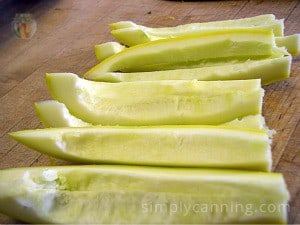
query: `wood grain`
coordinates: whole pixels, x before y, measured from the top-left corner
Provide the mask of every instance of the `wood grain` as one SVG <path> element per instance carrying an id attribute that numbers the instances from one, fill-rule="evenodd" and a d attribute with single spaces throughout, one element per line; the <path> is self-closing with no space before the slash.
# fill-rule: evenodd
<path id="1" fill-rule="evenodd" d="M 64 0 L 60 1 L 45 1 L 25 9 L 34 15 L 39 25 L 36 34 L 29 40 L 18 39 L 9 33 L 0 36 L 0 106 L 0 168 L 46 165 L 63 165 L 68 163 L 38 153 L 18 144 L 7 136 L 7 132 L 41 127 L 40 123 L 35 114 L 33 107 L 35 101 L 50 99 L 45 83 L 44 73 L 49 72 L 73 72 L 81 75 L 97 63 L 93 51 L 93 46 L 102 42 L 114 40 L 109 34 L 108 23 L 124 20 L 131 20 L 144 25 L 156 27 L 165 26 L 173 26 L 186 23 L 230 19 L 245 17 L 268 13 L 273 13 L 279 18 L 285 18 L 286 34 L 299 33 L 300 15 L 300 1 L 295 0 L 275 1 L 256 0 L 226 1 L 191 1 L 135 0 L 104 0 L 96 1 L 92 0 L 80 1 Z M 299 77 L 300 69 L 300 63 L 299 58 L 294 58 L 291 77 L 287 80 L 267 86 L 264 101 L 263 112 L 269 126 L 277 131 L 272 147 L 273 157 L 273 171 L 283 173 L 291 195 L 289 218 L 289 223 L 300 223 L 300 107 L 299 97 L 300 85 Z M 18 222 L 0 214 L 0 223 L 13 223 Z M 1 25 L 0 32 L 10 32 L 7 26 Z"/>

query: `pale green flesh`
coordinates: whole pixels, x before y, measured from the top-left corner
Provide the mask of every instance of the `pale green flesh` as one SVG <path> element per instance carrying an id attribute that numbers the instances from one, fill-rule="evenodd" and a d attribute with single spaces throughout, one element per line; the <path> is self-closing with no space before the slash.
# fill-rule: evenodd
<path id="1" fill-rule="evenodd" d="M 226 31 L 234 29 L 257 29 L 272 30 L 275 36 L 283 36 L 283 20 L 276 20 L 274 15 L 263 15 L 255 17 L 234 20 L 220 21 L 204 23 L 193 23 L 179 26 L 175 27 L 155 28 L 151 28 L 139 25 L 136 24 L 130 21 L 123 21 L 116 23 L 110 24 L 111 30 L 112 28 L 111 34 L 118 40 L 122 43 L 128 46 L 132 46 L 144 43 L 155 40 L 174 37 L 183 36 L 191 34 L 197 34 L 209 31 L 217 31 L 221 30 Z"/>
<path id="2" fill-rule="evenodd" d="M 118 166 L 69 166 L 62 167 L 21 168 L 0 171 L 0 211 L 13 217 L 31 223 L 95 223 L 99 224 L 112 223 L 125 223 L 129 224 L 148 223 L 174 223 L 179 224 L 198 223 L 251 223 L 286 223 L 286 208 L 289 196 L 285 183 L 281 174 L 271 173 L 226 170 L 169 168 Z M 276 209 L 273 213 L 264 209 L 273 203 Z M 179 210 L 180 204 L 185 204 L 188 210 Z M 160 210 L 160 204 L 164 208 Z"/>
<path id="3" fill-rule="evenodd" d="M 263 90 L 260 85 L 260 80 L 224 81 L 158 81 L 107 83 L 95 82 L 82 79 L 75 75 L 70 73 L 60 74 L 47 74 L 47 83 L 53 98 L 65 104 L 71 114 L 86 122 L 96 125 L 155 125 L 208 124 L 215 125 L 227 122 L 239 118 L 250 115 L 260 114 L 262 105 Z"/>
<path id="4" fill-rule="evenodd" d="M 94 46 L 96 56 L 99 61 L 102 61 L 107 58 L 126 49 L 126 47 L 122 45 L 117 42 L 108 42 L 103 44 L 95 45 L 95 48 Z M 296 34 L 292 35 L 279 37 L 275 37 L 275 42 L 278 47 L 285 47 L 290 54 L 294 56 L 297 56 L 300 52 L 300 34 Z"/>
<path id="5" fill-rule="evenodd" d="M 148 71 L 158 70 L 175 69 L 189 66 L 191 64 L 198 65 L 201 60 L 210 61 L 226 61 L 234 59 L 249 59 L 266 58 L 272 55 L 276 48 L 273 34 L 270 31 L 236 30 L 224 32 L 210 32 L 198 35 L 193 35 L 154 41 L 128 48 L 106 59 L 88 71 L 85 76 L 95 73 L 101 73 L 119 71 L 125 72 Z"/>
<path id="6" fill-rule="evenodd" d="M 270 141 L 267 133 L 263 130 L 234 129 L 229 127 L 201 126 L 181 126 L 137 127 L 101 126 L 99 127 L 61 128 L 31 130 L 15 132 L 10 134 L 13 138 L 27 146 L 40 152 L 64 159 L 81 162 L 98 163 L 114 163 L 144 165 L 169 166 L 204 167 L 221 168 L 230 168 L 269 171 L 271 167 Z"/>
<path id="7" fill-rule="evenodd" d="M 93 73 L 86 78 L 96 81 L 111 82 L 145 81 L 156 80 L 194 80 L 192 79 L 201 80 L 232 80 L 253 79 L 260 78 L 263 86 L 276 81 L 288 78 L 290 73 L 292 57 L 290 56 L 260 60 L 251 60 L 241 63 L 232 63 L 223 65 L 188 69 L 183 69 L 159 71 L 147 72 L 125 73 Z"/>
<path id="8" fill-rule="evenodd" d="M 296 56 L 300 54 L 300 34 L 295 34 L 293 35 L 281 37 L 276 37 L 275 40 L 277 46 L 280 47 L 285 47 L 290 54 L 294 56 Z"/>
<path id="9" fill-rule="evenodd" d="M 138 25 L 131 21 L 122 21 L 118 22 L 109 24 L 109 27 L 112 29 L 110 30 L 115 30 L 125 28 L 134 27 L 138 26 Z"/>
<path id="10" fill-rule="evenodd" d="M 226 123 L 220 125 L 220 126 L 227 127 L 237 128 L 252 129 L 264 130 L 269 131 L 268 127 L 266 125 L 264 117 L 261 115 L 255 115 L 253 116 L 248 116 L 244 117 L 241 119 L 236 119 Z"/>
<path id="11" fill-rule="evenodd" d="M 100 45 L 95 45 L 94 48 L 95 54 L 98 60 L 101 61 L 102 61 L 107 58 L 119 52 L 120 52 L 125 49 L 125 46 L 122 45 L 117 42 L 105 42 L 107 43 L 98 44 Z"/>
<path id="12" fill-rule="evenodd" d="M 35 103 L 35 110 L 44 127 L 78 127 L 91 126 L 91 124 L 85 122 L 77 118 L 70 114 L 70 113 L 63 103 L 53 100 L 47 100 L 49 101 L 44 101 Z"/>
<path id="13" fill-rule="evenodd" d="M 252 26 L 256 27 L 262 25 L 266 25 L 276 20 L 275 16 L 271 14 L 266 14 L 264 15 L 260 15 L 258 16 L 239 19 L 231 20 L 215 21 L 203 23 L 192 23 L 181 25 L 174 27 L 151 28 L 139 25 L 131 21 L 122 21 L 114 23 L 109 24 L 111 30 L 115 30 L 132 27 L 142 27 L 148 29 L 152 29 L 154 33 L 155 31 L 161 33 L 169 33 L 171 32 L 176 33 L 178 32 L 188 30 L 186 31 L 198 29 L 205 30 L 205 28 L 212 27 L 217 27 L 221 29 L 224 27 L 232 27 L 237 28 L 245 26 L 248 27 Z"/>
<path id="14" fill-rule="evenodd" d="M 87 123 L 75 117 L 69 112 L 67 108 L 64 104 L 54 100 L 49 100 L 35 103 L 35 108 L 38 115 L 45 128 L 54 127 L 52 128 L 63 127 L 81 127 L 92 126 L 92 124 Z M 223 126 L 250 129 L 256 129 L 263 130 L 261 129 L 269 130 L 266 126 L 265 121 L 262 115 L 256 115 L 252 116 L 246 116 L 241 119 L 237 119 L 220 125 Z"/>

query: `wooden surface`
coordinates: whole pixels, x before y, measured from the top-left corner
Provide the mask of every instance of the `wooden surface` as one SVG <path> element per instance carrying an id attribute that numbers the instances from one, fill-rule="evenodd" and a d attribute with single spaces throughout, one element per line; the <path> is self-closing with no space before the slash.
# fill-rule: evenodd
<path id="1" fill-rule="evenodd" d="M 273 13 L 279 18 L 285 18 L 285 34 L 300 33 L 300 2 L 295 0 L 269 1 L 260 0 L 254 1 L 191 1 L 135 0 L 69 1 L 38 1 L 27 10 L 35 16 L 38 26 L 36 34 L 29 40 L 23 40 L 15 38 L 8 28 L 9 24 L 1 24 L 0 67 L 0 168 L 47 165 L 57 165 L 66 164 L 66 162 L 47 157 L 18 144 L 7 136 L 7 132 L 42 127 L 35 114 L 33 106 L 34 101 L 50 99 L 45 82 L 45 72 L 73 72 L 81 75 L 97 63 L 93 50 L 93 46 L 102 42 L 113 40 L 109 33 L 108 23 L 124 20 L 130 20 L 144 25 L 156 27 L 165 26 L 172 26 L 186 23 L 230 19 L 252 16 L 267 13 Z M 299 100 L 300 82 L 299 78 L 300 68 L 299 58 L 295 58 L 293 62 L 291 78 L 265 87 L 266 91 L 263 108 L 263 112 L 269 127 L 277 131 L 272 147 L 273 157 L 273 171 L 283 173 L 291 195 L 289 218 L 289 223 L 300 223 L 300 128 L 299 119 L 300 115 Z M 16 221 L 0 214 L 0 223 L 15 223 Z M 8 9 L 1 8 L 1 15 Z M 7 1 L 0 1 L 2 5 Z"/>

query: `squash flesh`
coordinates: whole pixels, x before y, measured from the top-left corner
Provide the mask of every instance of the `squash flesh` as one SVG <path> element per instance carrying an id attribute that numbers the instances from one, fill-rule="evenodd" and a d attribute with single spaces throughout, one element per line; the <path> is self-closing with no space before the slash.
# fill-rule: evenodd
<path id="1" fill-rule="evenodd" d="M 254 79 L 261 78 L 262 85 L 266 85 L 276 81 L 288 78 L 290 73 L 292 58 L 291 56 L 285 56 L 285 57 L 257 60 L 251 60 L 241 63 L 227 63 L 223 65 L 210 66 L 195 68 L 171 70 L 147 72 L 123 73 L 94 73 L 86 77 L 91 80 L 105 82 L 124 82 L 139 81 L 162 80 L 194 80 L 192 79 L 201 80 L 231 80 Z"/>
<path id="2" fill-rule="evenodd" d="M 117 42 L 105 42 L 107 43 L 98 44 L 100 45 L 95 45 L 94 48 L 95 54 L 98 60 L 98 61 L 102 61 L 107 58 L 119 52 L 120 52 L 125 49 L 125 46 L 122 45 Z"/>
<path id="3" fill-rule="evenodd" d="M 169 68 L 174 69 L 180 68 L 187 66 L 191 63 L 197 64 L 200 60 L 206 60 L 225 61 L 234 58 L 243 58 L 250 59 L 265 58 L 271 56 L 276 49 L 274 37 L 272 31 L 262 30 L 245 30 L 234 30 L 225 32 L 221 31 L 210 32 L 201 34 L 160 40 L 154 41 L 128 48 L 106 59 L 88 71 L 85 75 L 86 77 L 95 72 L 100 73 L 119 71 L 126 72 L 138 72 L 160 70 L 165 70 Z"/>
<path id="4" fill-rule="evenodd" d="M 240 129 L 218 126 L 160 126 L 132 127 L 116 126 L 112 127 L 102 126 L 96 127 L 66 128 L 59 128 L 31 130 L 15 132 L 10 134 L 13 138 L 27 146 L 40 152 L 64 159 L 81 162 L 98 163 L 114 163 L 144 165 L 197 167 L 226 168 L 256 170 L 265 171 L 269 171 L 271 167 L 271 157 L 269 136 L 265 130 Z"/>
<path id="5" fill-rule="evenodd" d="M 0 171 L 0 202 L 6 204 L 0 204 L 0 211 L 14 217 L 30 223 L 163 223 L 167 221 L 173 223 L 286 223 L 286 207 L 289 196 L 281 174 L 256 172 L 223 170 L 202 169 L 166 168 L 119 166 L 66 166 L 64 167 L 50 167 L 11 169 Z M 227 209 L 216 208 L 205 212 L 191 209 L 196 204 L 209 207 L 227 205 Z M 276 212 L 271 213 L 265 209 L 269 204 L 278 207 Z M 158 205 L 169 207 L 167 211 L 151 208 Z M 190 209 L 185 211 L 179 209 L 179 204 L 185 204 Z M 238 206 L 237 210 L 231 208 Z"/>
<path id="6" fill-rule="evenodd" d="M 300 54 L 300 34 L 295 34 L 291 35 L 282 37 L 276 37 L 275 40 L 277 46 L 280 47 L 285 47 L 290 54 L 294 56 L 296 56 Z"/>
<path id="7" fill-rule="evenodd" d="M 173 125 L 206 124 L 215 125 L 227 122 L 239 118 L 250 115 L 260 114 L 262 105 L 263 90 L 260 85 L 260 80 L 232 81 L 158 81 L 107 83 L 95 82 L 82 79 L 71 73 L 63 74 L 47 74 L 47 83 L 53 98 L 65 104 L 69 110 L 73 115 L 86 122 L 96 125 Z"/>
<path id="8" fill-rule="evenodd" d="M 151 41 L 160 39 L 169 38 L 210 31 L 229 30 L 245 28 L 243 29 L 262 29 L 274 31 L 273 32 L 275 36 L 283 36 L 283 28 L 284 30 L 283 20 L 276 20 L 274 15 L 270 14 L 253 17 L 234 20 L 219 21 L 204 23 L 194 23 L 182 25 L 175 27 L 152 28 L 138 25 L 130 21 L 123 21 L 111 24 L 110 23 L 111 30 L 111 34 L 118 40 L 122 43 L 128 46 L 132 46 L 144 43 Z"/>
<path id="9" fill-rule="evenodd" d="M 48 100 L 35 103 L 35 109 L 38 116 L 45 128 L 54 127 L 52 128 L 63 127 L 81 127 L 92 126 L 92 124 L 87 123 L 77 118 L 72 115 L 64 104 L 54 100 Z M 256 129 L 260 130 L 264 129 L 268 130 L 265 123 L 264 117 L 261 115 L 251 115 L 241 118 L 243 119 L 236 119 L 221 125 L 222 126 L 250 129 Z"/>

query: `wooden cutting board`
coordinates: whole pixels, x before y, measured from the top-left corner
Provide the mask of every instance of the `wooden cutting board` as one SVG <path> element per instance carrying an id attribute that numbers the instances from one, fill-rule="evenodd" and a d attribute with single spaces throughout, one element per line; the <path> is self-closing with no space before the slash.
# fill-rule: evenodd
<path id="1" fill-rule="evenodd" d="M 64 165 L 69 163 L 47 157 L 18 144 L 7 136 L 7 132 L 28 129 L 41 128 L 41 125 L 34 112 L 33 103 L 40 100 L 51 99 L 45 84 L 45 72 L 73 72 L 81 75 L 97 63 L 93 50 L 93 45 L 113 40 L 109 33 L 108 23 L 124 20 L 131 20 L 137 23 L 152 27 L 171 26 L 193 22 L 201 22 L 239 18 L 268 13 L 273 13 L 278 18 L 285 18 L 286 34 L 300 33 L 300 1 L 293 0 L 277 1 L 266 1 L 262 0 L 254 1 L 174 1 L 152 0 L 132 0 L 64 1 L 41 1 L 26 8 L 35 18 L 37 22 L 37 30 L 34 36 L 28 40 L 16 39 L 8 28 L 10 21 L 0 28 L 0 53 L 0 148 L 0 168 L 49 165 Z M 277 131 L 272 147 L 273 157 L 273 171 L 283 173 L 291 195 L 289 218 L 289 223 L 300 223 L 300 128 L 299 121 L 300 115 L 299 100 L 300 82 L 299 78 L 300 68 L 299 58 L 294 58 L 291 77 L 287 80 L 267 86 L 264 101 L 263 112 L 269 127 Z M 16 223 L 12 219 L 0 214 L 0 223 Z M 6 12 L 7 8 L 1 8 L 1 13 Z M 5 5 L 7 1 L 1 1 L 0 5 Z"/>

